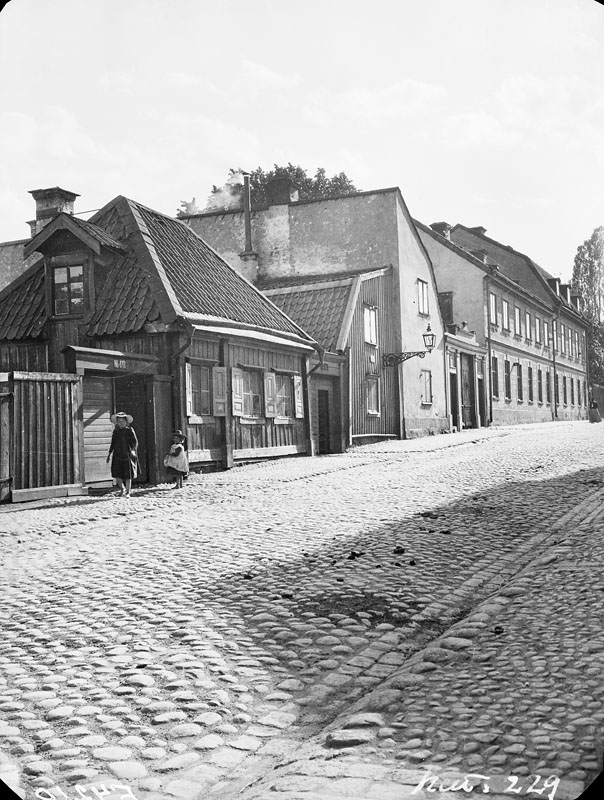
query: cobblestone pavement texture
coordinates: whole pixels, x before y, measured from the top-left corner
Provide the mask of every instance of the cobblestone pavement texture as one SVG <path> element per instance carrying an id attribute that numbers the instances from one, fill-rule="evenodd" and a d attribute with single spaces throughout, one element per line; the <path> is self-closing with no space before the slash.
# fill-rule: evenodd
<path id="1" fill-rule="evenodd" d="M 131 497 L 60 500 L 0 510 L 0 777 L 29 798 L 76 797 L 77 786 L 115 786 L 106 797 L 134 796 L 146 800 L 221 798 L 400 800 L 412 792 L 426 772 L 440 776 L 487 775 L 493 798 L 503 793 L 510 774 L 524 791 L 538 773 L 561 800 L 576 798 L 601 769 L 603 728 L 604 565 L 604 426 L 559 422 L 364 446 L 343 455 L 268 462 L 190 478 L 183 490 L 140 490 Z"/>

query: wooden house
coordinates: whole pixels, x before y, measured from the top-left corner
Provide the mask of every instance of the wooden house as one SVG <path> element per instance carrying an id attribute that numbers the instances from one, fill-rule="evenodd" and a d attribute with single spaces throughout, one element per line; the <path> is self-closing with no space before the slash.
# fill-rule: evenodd
<path id="1" fill-rule="evenodd" d="M 300 201 L 288 179 L 275 179 L 267 188 L 267 207 L 251 209 L 246 201 L 243 208 L 201 213 L 182 217 L 196 232 L 316 338 L 327 352 L 341 352 L 345 359 L 340 393 L 330 422 L 332 442 L 360 443 L 383 437 L 411 438 L 449 430 L 444 355 L 444 333 L 432 266 L 398 187 L 312 201 Z M 386 367 L 384 355 L 423 351 L 423 335 L 429 325 L 436 338 L 436 347 L 423 358 L 415 358 Z M 350 304 L 339 328 L 331 318 L 339 313 L 337 304 L 343 296 Z M 314 383 L 323 373 L 324 365 L 312 372 Z M 326 380 L 322 389 L 316 391 L 330 391 Z M 322 395 L 323 410 L 328 396 Z"/>
<path id="2" fill-rule="evenodd" d="M 18 374 L 81 376 L 81 401 L 69 407 L 82 434 L 73 438 L 71 479 L 65 486 L 111 484 L 106 457 L 112 430 L 110 415 L 120 409 L 132 414 L 139 442 L 140 480 L 155 483 L 164 480 L 163 457 L 170 443 L 170 432 L 178 427 L 187 434 L 191 467 L 216 466 L 231 467 L 236 461 L 311 453 L 306 362 L 317 346 L 312 338 L 236 271 L 185 224 L 121 196 L 111 201 L 87 222 L 63 211 L 48 220 L 23 249 L 26 258 L 39 253 L 40 258 L 0 293 L 0 367 L 9 382 Z M 21 441 L 45 396 L 40 388 L 19 404 L 14 394 L 10 422 L 13 460 L 16 440 Z M 37 457 L 44 458 L 66 425 L 49 410 L 46 418 L 47 440 Z M 39 470 L 26 486 L 13 483 L 13 492 L 43 488 L 48 481 Z"/>

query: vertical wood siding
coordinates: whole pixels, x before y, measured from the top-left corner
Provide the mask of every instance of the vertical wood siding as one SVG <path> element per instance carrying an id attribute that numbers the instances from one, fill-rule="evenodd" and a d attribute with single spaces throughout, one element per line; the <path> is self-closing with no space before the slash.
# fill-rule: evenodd
<path id="1" fill-rule="evenodd" d="M 7 371 L 21 371 L 44 372 L 48 371 L 48 364 L 47 347 L 45 343 L 35 344 L 11 344 L 0 345 L 0 370 Z"/>
<path id="2" fill-rule="evenodd" d="M 80 430 L 77 424 L 77 415 L 81 400 L 81 379 L 72 376 L 31 373 L 24 377 L 16 374 L 12 383 L 11 446 L 11 467 L 14 489 L 23 489 L 79 483 L 82 479 L 79 460 L 79 442 Z"/>
<path id="3" fill-rule="evenodd" d="M 274 420 L 269 418 L 261 418 L 257 424 L 247 424 L 239 418 L 233 418 L 229 421 L 232 426 L 232 438 L 234 449 L 247 451 L 251 450 L 258 451 L 269 448 L 288 447 L 305 447 L 305 419 L 294 419 L 290 424 L 276 424 Z M 231 344 L 230 361 L 233 366 L 244 368 L 248 366 L 269 370 L 273 369 L 290 371 L 294 374 L 302 374 L 302 357 L 294 353 L 278 350 L 271 350 L 258 347 Z"/>
<path id="4" fill-rule="evenodd" d="M 352 435 L 399 435 L 398 371 L 396 367 L 382 367 L 382 356 L 387 353 L 395 352 L 398 348 L 396 344 L 392 280 L 390 276 L 382 276 L 365 281 L 361 285 L 357 307 L 354 314 L 350 336 L 351 362 L 352 420 Z M 377 348 L 364 342 L 364 305 L 375 306 L 378 310 L 378 320 L 377 324 L 378 342 Z M 380 401 L 380 416 L 367 414 L 366 395 L 366 379 L 367 375 L 375 375 L 379 378 Z"/>

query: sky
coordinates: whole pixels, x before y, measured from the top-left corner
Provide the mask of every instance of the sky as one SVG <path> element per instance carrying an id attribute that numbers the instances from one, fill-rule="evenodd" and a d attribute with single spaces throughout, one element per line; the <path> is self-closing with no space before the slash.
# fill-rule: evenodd
<path id="1" fill-rule="evenodd" d="M 35 206 L 28 190 L 57 186 L 78 193 L 76 212 L 95 210 L 121 194 L 167 214 L 175 214 L 184 199 L 204 208 L 213 184 L 223 185 L 231 168 L 255 169 L 293 162 L 312 172 L 323 166 L 329 175 L 344 171 L 360 191 L 399 186 L 412 215 L 426 224 L 438 221 L 485 227 L 488 235 L 527 254 L 553 274 L 569 280 L 577 247 L 604 221 L 604 5 L 590 0 L 227 0 L 10 0 L 0 14 L 0 241 L 27 238 Z"/>

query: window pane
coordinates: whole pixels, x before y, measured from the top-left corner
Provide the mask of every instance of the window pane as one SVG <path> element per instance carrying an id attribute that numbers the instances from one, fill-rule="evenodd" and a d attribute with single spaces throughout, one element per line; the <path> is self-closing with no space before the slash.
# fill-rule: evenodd
<path id="1" fill-rule="evenodd" d="M 54 284 L 64 283 L 68 282 L 67 281 L 67 268 L 54 268 Z"/>

